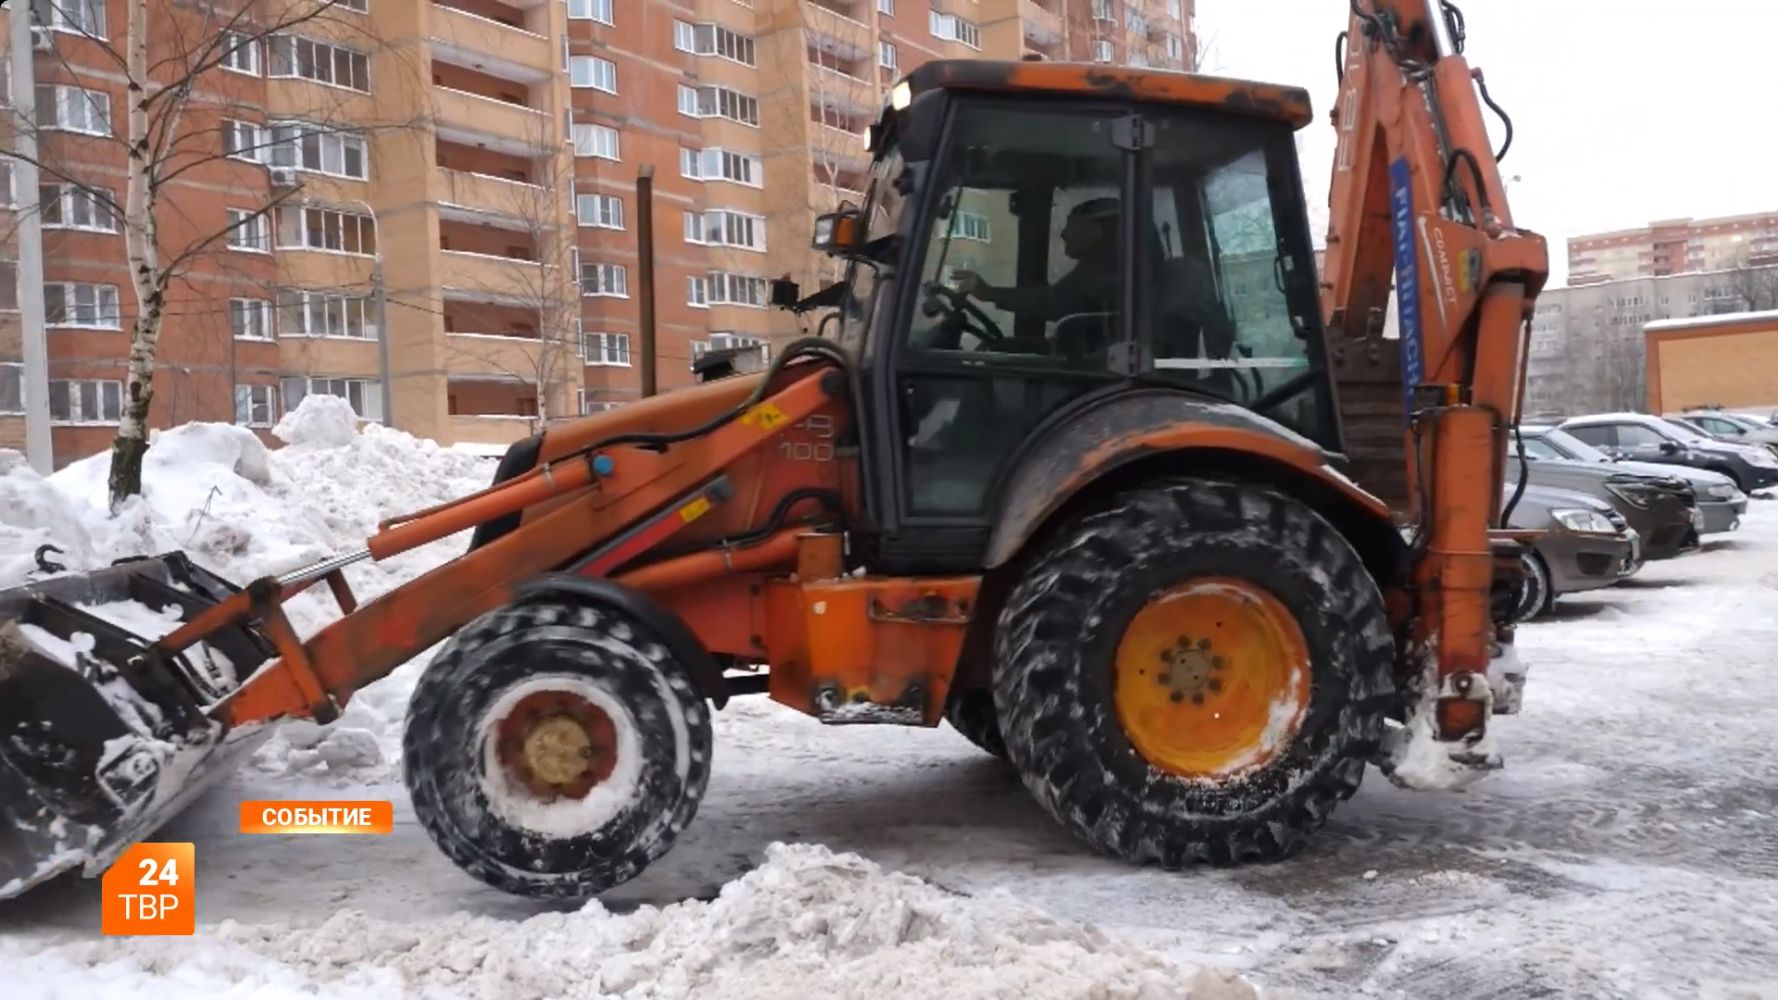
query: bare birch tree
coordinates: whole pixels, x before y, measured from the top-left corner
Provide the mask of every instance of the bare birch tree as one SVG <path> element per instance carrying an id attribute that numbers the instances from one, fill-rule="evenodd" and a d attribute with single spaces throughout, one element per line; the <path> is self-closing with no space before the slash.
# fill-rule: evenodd
<path id="1" fill-rule="evenodd" d="M 40 30 L 83 38 L 98 55 L 94 65 L 74 65 L 57 45 L 47 64 L 84 106 L 83 120 L 105 126 L 81 130 L 122 151 L 125 191 L 122 199 L 96 179 L 104 166 L 63 150 L 43 121 L 29 126 L 46 139 L 33 162 L 45 182 L 66 185 L 121 230 L 130 286 L 137 308 L 131 324 L 121 414 L 111 452 L 109 491 L 112 507 L 140 492 L 161 336 L 167 317 L 169 287 L 190 274 L 195 263 L 221 250 L 231 233 L 249 227 L 269 235 L 271 213 L 298 194 L 299 188 L 272 189 L 246 213 L 222 225 L 200 223 L 169 194 L 174 185 L 224 158 L 250 156 L 224 124 L 208 125 L 213 114 L 239 106 L 240 78 L 227 71 L 249 65 L 257 76 L 271 60 L 274 44 L 286 44 L 293 75 L 315 78 L 368 71 L 370 53 L 386 46 L 368 33 L 365 19 L 345 0 L 238 0 L 196 4 L 177 0 L 127 0 L 123 36 L 105 30 L 103 0 L 34 0 L 31 6 Z M 362 62 L 308 50 L 306 64 L 290 36 L 323 27 L 323 37 L 342 40 Z M 121 76 L 125 126 L 119 136 L 112 115 L 86 94 L 112 91 Z M 352 122 L 350 128 L 406 127 L 412 123 Z M 14 128 L 28 127 L 21 116 L 11 116 Z M 339 114 L 306 114 L 323 122 Z"/>

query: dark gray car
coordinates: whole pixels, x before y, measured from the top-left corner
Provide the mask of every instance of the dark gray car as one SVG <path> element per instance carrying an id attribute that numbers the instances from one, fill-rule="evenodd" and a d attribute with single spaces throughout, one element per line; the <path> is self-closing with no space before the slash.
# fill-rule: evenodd
<path id="1" fill-rule="evenodd" d="M 1692 487 L 1672 473 L 1649 475 L 1623 470 L 1613 464 L 1566 459 L 1545 442 L 1526 438 L 1524 442 L 1526 479 L 1531 485 L 1573 490 L 1610 504 L 1640 535 L 1645 557 L 1652 560 L 1669 558 L 1699 547 L 1703 521 Z M 1509 484 L 1518 482 L 1521 470 L 1515 452 L 1509 455 L 1506 470 Z"/>
<path id="2" fill-rule="evenodd" d="M 1704 433 L 1719 439 L 1738 443 L 1763 445 L 1769 448 L 1778 449 L 1778 428 L 1742 415 L 1714 410 L 1692 410 L 1673 418 Z"/>
<path id="3" fill-rule="evenodd" d="M 1616 458 L 1709 469 L 1727 475 L 1746 493 L 1778 484 L 1778 455 L 1763 447 L 1720 441 L 1659 417 L 1638 413 L 1614 413 L 1571 418 L 1560 425 L 1562 429 Z"/>
<path id="4" fill-rule="evenodd" d="M 1545 612 L 1559 595 L 1610 586 L 1638 571 L 1644 563 L 1637 534 L 1610 505 L 1578 492 L 1527 485 L 1511 513 L 1508 524 L 1514 528 L 1538 530 L 1543 532 L 1531 545 L 1514 620 L 1528 620 Z M 1515 489 L 1509 486 L 1505 494 L 1510 502 Z"/>
<path id="5" fill-rule="evenodd" d="M 1702 520 L 1701 535 L 1737 530 L 1749 500 L 1732 479 L 1720 473 L 1684 466 L 1614 460 L 1603 452 L 1560 428 L 1538 425 L 1524 425 L 1519 429 L 1529 451 L 1535 448 L 1566 459 L 1600 465 L 1640 474 L 1677 476 L 1686 480 L 1693 490 Z"/>

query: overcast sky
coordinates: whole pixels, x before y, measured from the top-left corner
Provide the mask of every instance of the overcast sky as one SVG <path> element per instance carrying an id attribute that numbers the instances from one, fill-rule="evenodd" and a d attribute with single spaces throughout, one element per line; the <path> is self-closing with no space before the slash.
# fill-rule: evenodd
<path id="1" fill-rule="evenodd" d="M 1522 179 L 1508 188 L 1516 221 L 1550 240 L 1553 284 L 1566 279 L 1566 237 L 1580 233 L 1639 226 L 1653 220 L 1778 210 L 1778 1 L 1751 0 L 1459 0 L 1469 25 L 1468 60 L 1485 71 L 1491 92 L 1513 117 L 1518 134 L 1501 172 Z M 1334 141 L 1326 116 L 1335 92 L 1334 37 L 1347 26 L 1347 0 L 1197 0 L 1197 25 L 1208 52 L 1207 72 L 1308 87 L 1319 119 L 1301 144 L 1313 218 L 1323 219 Z"/>

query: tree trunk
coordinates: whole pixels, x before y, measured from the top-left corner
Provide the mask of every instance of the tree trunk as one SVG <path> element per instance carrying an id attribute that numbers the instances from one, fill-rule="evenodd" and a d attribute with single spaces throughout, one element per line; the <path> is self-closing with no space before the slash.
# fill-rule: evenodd
<path id="1" fill-rule="evenodd" d="M 126 258 L 138 308 L 132 328 L 121 418 L 113 445 L 108 497 L 113 511 L 128 498 L 141 493 L 143 460 L 146 447 L 157 343 L 163 319 L 166 282 L 159 265 L 158 240 L 153 212 L 154 197 L 147 102 L 148 32 L 145 0 L 129 0 L 126 64 L 127 137 L 128 141 L 127 190 L 123 223 Z"/>

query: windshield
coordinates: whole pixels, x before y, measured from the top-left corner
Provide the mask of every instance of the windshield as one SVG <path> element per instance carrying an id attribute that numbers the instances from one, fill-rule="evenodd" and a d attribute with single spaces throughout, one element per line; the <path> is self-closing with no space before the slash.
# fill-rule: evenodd
<path id="1" fill-rule="evenodd" d="M 1668 431 L 1672 438 L 1689 443 L 1710 443 L 1710 439 L 1687 425 L 1671 420 L 1660 420 L 1660 429 Z"/>
<path id="2" fill-rule="evenodd" d="M 891 145 L 880 153 L 872 168 L 870 185 L 866 193 L 865 216 L 867 245 L 895 234 L 899 226 L 906 199 L 894 182 L 903 172 L 904 162 L 898 147 Z M 854 256 L 845 274 L 846 293 L 840 305 L 840 343 L 857 357 L 861 352 L 877 285 L 893 255 L 884 253 L 882 261 Z"/>
<path id="3" fill-rule="evenodd" d="M 1551 429 L 1540 434 L 1538 438 L 1575 460 L 1605 463 L 1611 463 L 1613 459 L 1598 449 L 1565 431 L 1558 429 Z"/>

